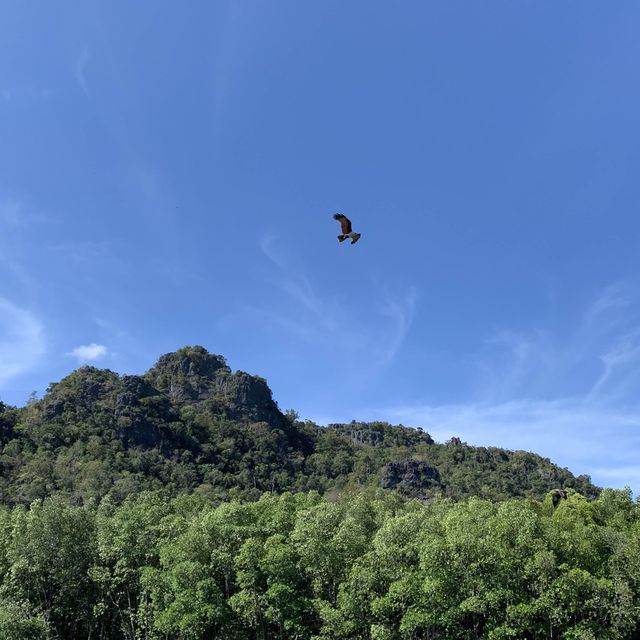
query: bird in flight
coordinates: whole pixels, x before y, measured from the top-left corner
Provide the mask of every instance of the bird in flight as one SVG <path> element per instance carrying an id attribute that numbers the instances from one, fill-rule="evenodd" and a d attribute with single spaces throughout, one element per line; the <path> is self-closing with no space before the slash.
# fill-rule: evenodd
<path id="1" fill-rule="evenodd" d="M 342 242 L 348 238 L 351 238 L 351 244 L 355 244 L 360 238 L 362 234 L 353 232 L 351 222 L 347 217 L 341 214 L 336 213 L 333 217 L 340 222 L 341 228 L 342 233 L 337 236 L 339 241 Z"/>

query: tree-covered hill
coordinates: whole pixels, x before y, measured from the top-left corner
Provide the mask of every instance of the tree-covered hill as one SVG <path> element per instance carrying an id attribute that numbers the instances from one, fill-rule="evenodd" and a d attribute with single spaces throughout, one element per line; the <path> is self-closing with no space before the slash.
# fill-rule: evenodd
<path id="1" fill-rule="evenodd" d="M 257 499 L 262 492 L 305 491 L 334 492 L 351 487 L 378 487 L 425 500 L 441 496 L 461 499 L 471 496 L 495 499 L 523 496 L 543 497 L 550 489 L 570 487 L 590 498 L 599 492 L 586 475 L 577 477 L 533 453 L 469 446 L 456 439 L 437 445 L 425 431 L 381 423 L 351 423 L 321 427 L 311 422 L 298 420 L 294 412 L 281 413 L 265 380 L 242 372 L 232 372 L 223 357 L 211 354 L 201 347 L 188 347 L 161 357 L 153 368 L 142 376 L 125 376 L 92 367 L 82 367 L 48 389 L 45 396 L 20 409 L 0 404 L 0 502 L 10 505 L 25 504 L 56 494 L 77 504 L 107 496 L 114 505 L 142 490 L 163 490 L 169 494 L 194 493 L 218 501 L 236 497 Z"/>

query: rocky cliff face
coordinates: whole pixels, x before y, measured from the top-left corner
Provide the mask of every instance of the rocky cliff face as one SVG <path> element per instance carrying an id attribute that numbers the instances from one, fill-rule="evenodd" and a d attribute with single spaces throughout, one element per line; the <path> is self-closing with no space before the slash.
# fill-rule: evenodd
<path id="1" fill-rule="evenodd" d="M 172 403 L 178 405 L 188 404 L 204 400 L 212 395 L 219 375 L 230 375 L 231 371 L 223 357 L 211 354 L 201 346 L 186 347 L 175 352 L 161 356 L 155 366 L 148 371 L 144 377 L 151 385 L 167 396 Z"/>
<path id="2" fill-rule="evenodd" d="M 340 437 L 359 447 L 398 446 L 430 445 L 434 443 L 433 439 L 427 432 L 401 426 L 393 426 L 385 422 L 358 422 L 354 420 L 347 424 L 328 424 L 328 429 L 333 431 Z"/>
<path id="3" fill-rule="evenodd" d="M 279 426 L 284 425 L 284 418 L 272 397 L 271 391 L 264 379 L 240 371 L 233 373 L 222 356 L 210 354 L 203 346 L 187 347 L 161 357 L 156 364 L 144 377 L 153 387 L 167 396 L 172 404 L 179 406 L 190 404 L 206 403 L 211 409 L 220 411 L 230 418 L 241 421 L 265 422 Z"/>
<path id="4" fill-rule="evenodd" d="M 410 459 L 406 460 L 391 462 L 383 467 L 380 482 L 381 487 L 387 489 L 395 489 L 408 496 L 422 498 L 426 496 L 428 490 L 432 489 L 441 485 L 441 480 L 440 473 L 438 469 L 424 462 L 416 460 Z"/>
<path id="5" fill-rule="evenodd" d="M 282 423 L 283 417 L 272 397 L 271 391 L 264 379 L 241 372 L 217 376 L 214 386 L 214 397 L 221 403 L 228 417 L 238 420 L 249 420 L 257 422 L 273 422 Z"/>

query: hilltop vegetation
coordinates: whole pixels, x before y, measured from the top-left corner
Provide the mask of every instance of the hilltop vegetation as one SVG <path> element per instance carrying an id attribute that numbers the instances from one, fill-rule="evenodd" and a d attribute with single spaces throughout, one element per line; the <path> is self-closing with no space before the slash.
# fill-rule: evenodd
<path id="1" fill-rule="evenodd" d="M 222 356 L 211 355 L 201 347 L 189 347 L 161 357 L 156 365 L 143 376 L 120 376 L 110 371 L 85 366 L 50 387 L 44 397 L 18 409 L 0 404 L 0 502 L 10 505 L 25 504 L 57 494 L 76 505 L 108 496 L 115 505 L 130 495 L 147 490 L 161 490 L 170 496 L 191 492 L 217 502 L 233 498 L 256 499 L 264 492 L 303 491 L 336 492 L 355 487 L 380 487 L 425 500 L 441 496 L 457 499 L 473 496 L 495 499 L 523 496 L 543 497 L 550 489 L 570 487 L 589 497 L 599 493 L 586 476 L 577 477 L 533 453 L 468 446 L 456 439 L 437 445 L 425 431 L 381 423 L 354 423 L 324 427 L 298 420 L 294 412 L 281 413 L 264 379 L 241 372 L 232 372 Z"/>

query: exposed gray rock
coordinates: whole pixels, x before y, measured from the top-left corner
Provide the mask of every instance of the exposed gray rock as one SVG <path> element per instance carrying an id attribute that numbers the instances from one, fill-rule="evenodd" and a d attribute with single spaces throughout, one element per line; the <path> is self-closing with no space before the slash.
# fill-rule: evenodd
<path id="1" fill-rule="evenodd" d="M 226 414 L 232 419 L 243 419 L 258 422 L 282 422 L 283 416 L 272 397 L 271 391 L 264 379 L 240 371 L 233 374 L 228 373 L 216 375 L 213 392 L 216 399 L 221 402 Z"/>
<path id="2" fill-rule="evenodd" d="M 211 354 L 201 346 L 184 348 L 172 353 L 161 356 L 155 366 L 147 372 L 145 377 L 151 385 L 168 396 L 171 402 L 178 405 L 206 399 L 213 391 L 218 373 L 231 373 L 225 359 L 221 356 Z"/>
<path id="3" fill-rule="evenodd" d="M 271 391 L 263 378 L 240 372 L 232 373 L 223 357 L 211 354 L 201 346 L 187 347 L 161 357 L 153 368 L 145 375 L 145 379 L 157 389 L 168 397 L 171 403 L 178 406 L 203 403 L 212 410 L 219 411 L 234 420 L 264 422 L 283 427 L 285 420 L 272 397 Z"/>
<path id="4" fill-rule="evenodd" d="M 364 447 L 379 446 L 403 446 L 430 445 L 435 442 L 427 432 L 415 429 L 407 428 L 401 425 L 393 426 L 385 422 L 361 422 L 353 421 L 347 424 L 329 424 L 328 428 L 333 430 L 341 437 L 349 441 L 356 446 Z"/>
<path id="5" fill-rule="evenodd" d="M 354 445 L 363 447 L 381 445 L 384 440 L 384 436 L 381 430 L 376 430 L 370 426 L 364 423 L 353 423 L 351 424 L 332 424 L 328 427 L 335 429 L 340 436 L 348 440 Z"/>
<path id="6" fill-rule="evenodd" d="M 380 483 L 381 487 L 387 489 L 395 489 L 407 495 L 415 497 L 423 497 L 427 490 L 437 486 L 441 486 L 441 478 L 438 469 L 424 462 L 416 460 L 408 459 L 409 460 L 396 461 L 389 463 L 383 467 Z"/>

